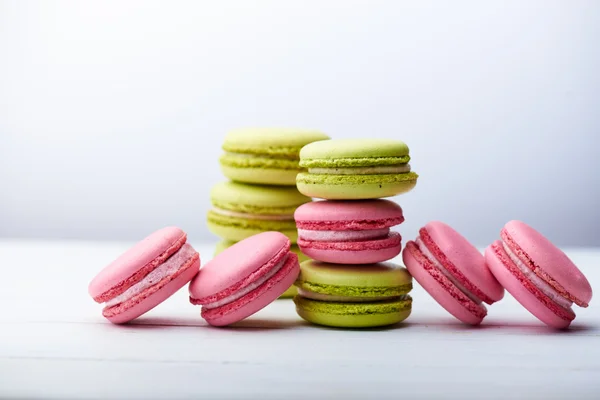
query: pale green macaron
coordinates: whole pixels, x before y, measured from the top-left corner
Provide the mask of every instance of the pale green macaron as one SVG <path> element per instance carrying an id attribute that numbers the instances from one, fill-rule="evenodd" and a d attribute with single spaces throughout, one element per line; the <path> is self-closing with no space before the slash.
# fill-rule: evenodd
<path id="1" fill-rule="evenodd" d="M 267 231 L 277 231 L 286 235 L 295 244 L 297 240 L 297 232 L 293 214 L 298 206 L 311 201 L 309 197 L 303 195 L 294 187 L 284 187 L 253 185 L 231 182 L 225 182 L 215 185 L 211 190 L 210 195 L 212 207 L 207 216 L 207 223 L 210 231 L 223 239 L 234 241 L 238 241 L 259 233 Z"/>
<path id="2" fill-rule="evenodd" d="M 214 253 L 213 257 L 217 255 L 229 247 L 236 243 L 235 241 L 223 240 L 216 244 Z M 293 252 L 298 255 L 299 262 L 303 262 L 309 260 L 310 258 L 303 254 L 300 250 L 298 246 L 294 244 L 290 249 Z M 280 298 L 290 298 L 294 297 L 297 293 L 296 287 L 292 285 L 289 289 L 280 296 Z"/>
<path id="3" fill-rule="evenodd" d="M 297 186 L 300 192 L 308 196 L 326 199 L 339 199 L 344 200 L 380 198 L 393 196 L 410 191 L 415 187 L 418 175 L 411 171 L 409 149 L 403 141 L 387 139 L 336 139 L 311 143 L 301 149 L 300 156 L 300 166 L 309 170 L 297 175 Z"/>
<path id="4" fill-rule="evenodd" d="M 310 260 L 302 263 L 300 274 L 295 284 L 298 289 L 298 294 L 294 299 L 297 312 L 303 319 L 316 324 L 337 327 L 359 328 L 390 325 L 403 321 L 411 314 L 412 300 L 408 294 L 412 288 L 412 277 L 405 268 L 389 262 L 364 265 L 351 265 L 331 264 Z"/>
<path id="5" fill-rule="evenodd" d="M 234 181 L 257 184 L 280 185 L 294 186 L 296 182 L 296 175 L 303 170 L 299 166 L 299 152 L 302 147 L 312 142 L 329 139 L 327 135 L 321 132 L 313 130 L 284 128 L 250 128 L 230 131 L 226 136 L 222 147 L 225 152 L 220 159 L 221 168 L 224 175 Z"/>

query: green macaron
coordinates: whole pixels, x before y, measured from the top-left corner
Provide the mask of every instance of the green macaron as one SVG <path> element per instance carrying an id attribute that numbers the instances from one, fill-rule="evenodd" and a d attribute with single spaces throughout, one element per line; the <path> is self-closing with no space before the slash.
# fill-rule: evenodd
<path id="1" fill-rule="evenodd" d="M 312 200 L 303 195 L 294 187 L 284 187 L 253 185 L 231 182 L 224 182 L 216 185 L 211 189 L 210 196 L 213 207 L 208 213 L 207 222 L 209 230 L 221 238 L 232 241 L 238 241 L 259 233 L 267 231 L 278 231 L 286 235 L 294 244 L 297 240 L 297 233 L 296 226 L 293 216 L 295 209 L 299 206 Z"/>
<path id="2" fill-rule="evenodd" d="M 368 199 L 394 196 L 412 190 L 416 184 L 418 175 L 412 172 L 408 163 L 410 159 L 408 146 L 401 141 L 388 139 L 339 139 L 316 142 L 306 145 L 300 152 L 300 166 L 309 170 L 298 174 L 296 180 L 297 186 L 300 192 L 308 196 L 326 199 Z"/>
<path id="3" fill-rule="evenodd" d="M 234 181 L 257 184 L 280 185 L 294 186 L 296 182 L 296 175 L 303 170 L 299 166 L 299 152 L 302 147 L 312 142 L 330 139 L 324 133 L 313 130 L 282 128 L 254 128 L 233 130 L 226 135 L 224 143 L 222 147 L 225 153 L 220 159 L 221 168 L 224 175 Z"/>
<path id="4" fill-rule="evenodd" d="M 221 240 L 216 244 L 214 253 L 213 257 L 217 255 L 229 247 L 236 243 L 235 241 Z M 297 245 L 293 244 L 290 249 L 293 252 L 298 255 L 299 263 L 311 259 L 302 253 Z M 280 296 L 280 298 L 290 298 L 294 297 L 297 293 L 296 287 L 292 285 L 289 289 Z"/>
<path id="5" fill-rule="evenodd" d="M 364 265 L 351 265 L 331 264 L 310 260 L 302 263 L 300 274 L 295 284 L 298 289 L 298 294 L 294 299 L 297 312 L 303 319 L 316 324 L 329 326 L 354 328 L 383 326 L 398 323 L 407 318 L 411 313 L 412 299 L 408 294 L 412 288 L 412 277 L 405 268 L 389 262 Z"/>

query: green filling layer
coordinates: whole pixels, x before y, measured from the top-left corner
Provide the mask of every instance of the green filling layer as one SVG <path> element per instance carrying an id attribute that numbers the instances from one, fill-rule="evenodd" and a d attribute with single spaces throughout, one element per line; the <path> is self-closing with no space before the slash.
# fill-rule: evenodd
<path id="1" fill-rule="evenodd" d="M 275 215 L 292 215 L 296 209 L 300 204 L 295 206 L 279 207 L 264 207 L 252 205 L 226 202 L 218 201 L 211 199 L 212 204 L 216 207 L 221 209 L 239 212 L 252 214 Z"/>
<path id="2" fill-rule="evenodd" d="M 395 313 L 411 309 L 412 305 L 412 299 L 409 295 L 406 299 L 401 300 L 363 303 L 329 302 L 308 299 L 298 295 L 294 297 L 294 302 L 297 307 L 309 312 L 330 314 L 337 315 L 363 315 L 384 314 Z"/>
<path id="3" fill-rule="evenodd" d="M 226 154 L 220 157 L 220 162 L 222 165 L 239 168 L 265 168 L 272 169 L 301 170 L 298 160 L 292 159 L 287 159 L 263 157 L 238 157 Z"/>
<path id="4" fill-rule="evenodd" d="M 316 159 L 306 159 L 304 158 L 300 160 L 300 167 L 307 168 L 325 168 L 348 167 L 362 167 L 383 166 L 387 166 L 405 164 L 410 161 L 410 156 L 397 157 L 349 158 Z"/>
<path id="5" fill-rule="evenodd" d="M 276 231 L 289 230 L 296 230 L 296 225 L 294 220 L 287 221 L 281 221 L 261 220 L 247 219 L 236 217 L 225 216 L 209 211 L 207 218 L 208 222 L 223 226 L 247 229 L 272 230 Z"/>
<path id="6" fill-rule="evenodd" d="M 229 144 L 223 144 L 222 149 L 227 152 L 242 154 L 250 154 L 268 158 L 269 157 L 276 157 L 282 159 L 286 158 L 289 159 L 298 159 L 300 150 L 303 147 L 265 147 L 259 148 L 245 147 L 241 147 Z"/>
<path id="7" fill-rule="evenodd" d="M 381 184 L 413 181 L 417 180 L 418 176 L 415 172 L 409 172 L 408 173 L 394 174 L 383 174 L 361 175 L 331 175 L 321 174 L 299 173 L 297 176 L 297 182 L 308 184 L 344 185 L 352 184 L 356 185 L 367 184 Z"/>
<path id="8" fill-rule="evenodd" d="M 304 290 L 316 293 L 328 295 L 352 297 L 383 297 L 400 296 L 409 293 L 412 289 L 412 283 L 399 286 L 387 287 L 369 287 L 341 286 L 313 283 L 305 281 L 296 281 L 295 285 Z"/>

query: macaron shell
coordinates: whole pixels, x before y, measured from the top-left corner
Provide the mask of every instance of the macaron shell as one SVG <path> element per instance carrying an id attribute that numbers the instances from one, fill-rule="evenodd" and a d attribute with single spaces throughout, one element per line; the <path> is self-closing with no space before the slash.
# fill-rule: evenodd
<path id="1" fill-rule="evenodd" d="M 177 227 L 165 227 L 151 234 L 130 248 L 96 275 L 89 285 L 88 292 L 95 301 L 102 303 L 124 292 L 167 259 L 184 245 L 187 239 L 187 234 Z"/>
<path id="2" fill-rule="evenodd" d="M 299 240 L 298 244 L 303 253 L 312 259 L 325 262 L 341 264 L 367 264 L 381 262 L 389 260 L 397 256 L 401 251 L 401 238 L 399 234 L 395 232 L 391 232 L 387 238 L 381 239 L 351 242 L 319 242 Z"/>
<path id="3" fill-rule="evenodd" d="M 411 311 L 412 300 L 406 300 L 385 302 L 363 303 L 344 303 L 326 302 L 307 299 L 297 295 L 294 299 L 298 315 L 307 321 L 319 325 L 344 328 L 363 328 L 385 326 L 396 324 L 406 319 L 410 315 Z"/>
<path id="4" fill-rule="evenodd" d="M 228 132 L 225 138 L 223 146 L 223 151 L 250 154 L 266 154 L 274 156 L 285 156 L 297 159 L 301 148 L 310 143 L 317 141 L 329 139 L 329 136 L 319 131 L 310 129 L 272 127 L 267 127 L 263 128 L 247 128 L 235 129 Z"/>
<path id="5" fill-rule="evenodd" d="M 408 192 L 413 189 L 416 185 L 418 175 L 414 173 L 396 174 L 360 175 L 332 175 L 301 173 L 296 178 L 297 189 L 303 194 L 310 197 L 332 200 L 349 200 L 372 199 L 390 197 Z"/>
<path id="6" fill-rule="evenodd" d="M 484 257 L 477 249 L 458 232 L 443 222 L 437 221 L 428 222 L 420 231 L 421 238 L 438 260 L 461 284 L 478 297 L 489 304 L 502 299 L 505 291 L 486 266 Z M 430 245 L 431 241 L 434 246 Z"/>
<path id="7" fill-rule="evenodd" d="M 287 187 L 278 187 L 255 185 L 250 185 L 234 182 L 221 182 L 212 187 L 210 193 L 211 203 L 215 206 L 223 209 L 240 212 L 255 214 L 293 214 L 297 207 L 303 204 L 311 201 L 311 198 L 303 195 L 295 188 Z M 294 179 L 297 173 L 293 173 Z"/>
<path id="8" fill-rule="evenodd" d="M 200 261 L 199 256 L 198 254 L 188 261 L 189 266 L 181 268 L 175 277 L 171 276 L 142 292 L 133 298 L 123 303 L 118 306 L 108 310 L 110 313 L 104 315 L 109 321 L 116 324 L 120 324 L 128 322 L 146 313 L 170 297 L 194 278 L 200 269 Z"/>
<path id="9" fill-rule="evenodd" d="M 321 230 L 348 230 L 363 229 L 368 228 L 361 222 L 368 221 L 369 223 L 368 229 L 373 229 L 393 226 L 399 224 L 404 221 L 402 208 L 397 204 L 391 201 L 376 199 L 375 200 L 351 201 L 316 201 L 304 204 L 298 207 L 294 214 L 294 218 L 297 224 L 298 228 L 304 229 Z"/>
<path id="10" fill-rule="evenodd" d="M 401 286 L 412 285 L 412 278 L 406 269 L 392 262 L 385 262 L 373 264 L 345 265 L 325 263 L 314 260 L 309 260 L 301 263 L 301 273 L 297 280 L 311 282 L 320 285 L 328 285 L 372 288 Z"/>
<path id="11" fill-rule="evenodd" d="M 282 234 L 278 232 L 264 232 L 239 242 L 225 250 L 205 265 L 197 276 L 190 284 L 189 291 L 192 298 L 199 299 L 211 297 L 240 284 L 244 282 L 248 283 L 258 279 L 261 271 L 267 266 L 277 261 L 276 258 L 281 258 L 289 251 L 290 241 Z M 280 292 L 285 292 L 286 288 Z"/>
<path id="12" fill-rule="evenodd" d="M 225 164 L 221 161 L 221 170 L 224 176 L 234 181 L 253 184 L 267 185 L 296 186 L 296 175 L 303 170 L 299 169 L 290 169 L 267 167 L 237 167 Z"/>
<path id="13" fill-rule="evenodd" d="M 416 281 L 445 309 L 455 317 L 464 323 L 474 325 L 480 324 L 486 315 L 488 310 L 482 305 L 478 305 L 461 292 L 455 285 L 432 265 L 426 269 L 424 265 L 430 263 L 420 251 L 414 242 L 409 241 L 406 246 L 403 252 L 403 260 L 408 270 Z"/>
<path id="14" fill-rule="evenodd" d="M 250 237 L 264 232 L 273 231 L 279 232 L 287 236 L 292 243 L 296 243 L 298 236 L 296 226 L 294 220 L 284 221 L 276 221 L 249 219 L 225 216 L 210 212 L 207 217 L 207 226 L 210 232 L 221 238 L 232 241 L 240 241 Z"/>
<path id="15" fill-rule="evenodd" d="M 210 325 L 217 326 L 226 326 L 242 320 L 248 317 L 262 309 L 282 295 L 295 281 L 299 273 L 300 269 L 296 254 L 290 253 L 287 260 L 282 268 L 272 277 L 259 287 L 237 300 L 224 306 L 212 309 L 208 309 L 202 308 L 201 315 Z"/>
<path id="16" fill-rule="evenodd" d="M 361 159 L 391 157 L 401 157 L 409 155 L 409 147 L 403 142 L 398 140 L 388 139 L 364 138 L 352 139 L 336 139 L 324 141 L 320 141 L 304 146 L 300 152 L 300 157 L 302 160 L 309 159 L 337 159 L 352 158 Z"/>
<path id="17" fill-rule="evenodd" d="M 507 223 L 503 230 L 503 234 L 507 234 L 530 259 L 536 266 L 533 271 L 552 286 L 560 293 L 567 295 L 578 305 L 586 307 L 593 296 L 592 289 L 588 280 L 572 261 L 558 248 L 544 236 L 528 225 L 520 221 L 513 220 Z M 527 260 L 522 260 L 527 264 Z"/>
<path id="18" fill-rule="evenodd" d="M 531 313 L 548 326 L 560 329 L 566 328 L 570 325 L 571 321 L 560 317 L 546 306 L 529 290 L 524 285 L 516 276 L 511 273 L 505 264 L 509 262 L 508 257 L 504 261 L 495 253 L 491 244 L 485 251 L 485 259 L 487 264 L 491 271 L 497 279 L 512 296 Z M 498 240 L 495 245 L 502 246 Z"/>

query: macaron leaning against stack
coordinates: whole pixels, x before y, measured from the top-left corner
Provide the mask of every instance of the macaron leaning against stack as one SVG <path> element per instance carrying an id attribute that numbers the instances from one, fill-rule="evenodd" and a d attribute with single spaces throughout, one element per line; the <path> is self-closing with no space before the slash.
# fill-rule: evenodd
<path id="1" fill-rule="evenodd" d="M 303 319 L 316 324 L 337 327 L 359 328 L 390 325 L 403 321 L 411 314 L 412 300 L 408 294 L 412 288 L 412 278 L 406 269 L 391 263 L 352 265 L 329 264 L 311 260 L 302 263 L 301 272 L 295 284 L 299 293 L 294 299 L 298 313 Z"/>
<path id="2" fill-rule="evenodd" d="M 508 292 L 529 311 L 540 320 L 549 326 L 559 329 L 567 328 L 576 317 L 572 307 L 573 302 L 582 307 L 587 307 L 592 297 L 592 289 L 588 280 L 571 260 L 547 238 L 524 222 L 514 220 L 507 223 L 501 231 L 501 238 L 488 247 L 485 252 L 485 260 L 491 271 Z"/>
<path id="3" fill-rule="evenodd" d="M 233 245 L 238 242 L 223 240 L 216 244 L 214 253 L 212 257 L 215 257 L 222 252 Z M 290 251 L 296 254 L 300 263 L 310 259 L 303 253 L 301 251 L 297 245 L 293 245 L 290 247 Z M 291 285 L 279 298 L 292 298 L 297 294 L 297 290 L 295 286 Z"/>
<path id="4" fill-rule="evenodd" d="M 372 199 L 392 196 L 407 192 L 414 188 L 418 177 L 417 173 L 411 172 L 409 150 L 406 144 L 400 141 L 387 139 L 336 139 L 312 143 L 305 146 L 300 152 L 300 166 L 309 170 L 299 174 L 296 179 L 298 190 L 307 196 L 326 199 L 337 200 Z"/>
<path id="5" fill-rule="evenodd" d="M 233 130 L 226 135 L 223 147 L 225 154 L 220 158 L 220 162 L 223 174 L 230 179 L 236 181 L 255 184 L 282 185 L 296 186 L 296 176 L 301 170 L 298 162 L 300 149 L 307 144 L 317 141 L 329 139 L 327 135 L 315 130 L 280 128 L 255 128 Z"/>
<path id="6" fill-rule="evenodd" d="M 168 298 L 187 283 L 198 273 L 200 266 L 199 254 L 187 242 L 187 236 L 181 229 L 174 227 L 168 227 L 157 231 L 147 237 L 128 250 L 105 268 L 90 282 L 88 289 L 89 293 L 94 300 L 99 303 L 104 303 L 103 316 L 113 323 L 124 323 L 132 320 L 147 312 Z"/>
<path id="7" fill-rule="evenodd" d="M 299 207 L 294 214 L 299 236 L 298 243 L 300 248 L 305 254 L 313 259 L 325 262 L 345 264 L 366 264 L 387 261 L 401 253 L 401 236 L 396 232 L 391 232 L 390 227 L 401 224 L 404 220 L 403 213 L 401 207 L 390 200 L 376 200 L 350 201 L 318 201 L 305 204 Z"/>
<path id="8" fill-rule="evenodd" d="M 290 241 L 280 232 L 264 232 L 239 242 L 224 251 L 207 263 L 189 285 L 190 303 L 202 306 L 201 315 L 211 326 L 225 326 L 244 319 L 260 310 L 275 300 L 291 286 L 298 276 L 299 268 L 297 256 L 290 252 Z"/>
<path id="9" fill-rule="evenodd" d="M 403 252 L 403 260 L 410 273 L 429 294 L 445 309 L 455 317 L 464 323 L 474 325 L 480 324 L 487 314 L 487 310 L 483 303 L 491 304 L 502 299 L 504 295 L 504 290 L 488 269 L 482 254 L 458 232 L 443 222 L 435 221 L 427 224 L 419 230 L 419 235 L 415 241 L 409 241 Z"/>
<path id="10" fill-rule="evenodd" d="M 294 212 L 298 206 L 311 201 L 311 199 L 299 193 L 295 187 L 282 187 L 258 185 L 248 185 L 235 182 L 223 182 L 214 186 L 210 193 L 212 207 L 207 216 L 209 230 L 221 238 L 232 241 L 238 241 L 259 233 L 267 231 L 277 231 L 286 235 L 294 244 L 297 240 L 297 232 L 294 220 Z"/>

